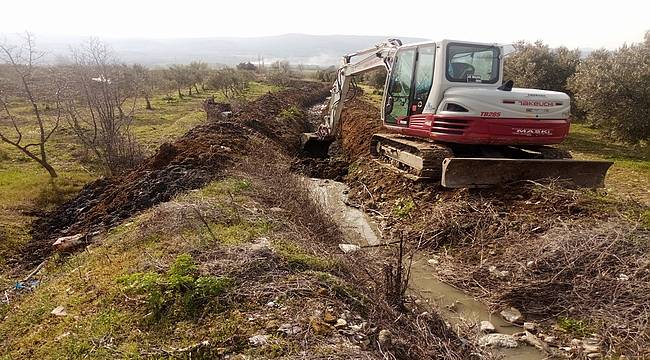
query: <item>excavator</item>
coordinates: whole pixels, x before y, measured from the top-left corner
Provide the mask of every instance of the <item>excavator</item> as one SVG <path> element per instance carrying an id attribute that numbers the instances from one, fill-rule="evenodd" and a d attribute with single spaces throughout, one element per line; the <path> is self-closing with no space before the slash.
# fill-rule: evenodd
<path id="1" fill-rule="evenodd" d="M 482 187 L 527 180 L 556 179 L 580 187 L 603 187 L 606 173 L 613 162 L 601 161 L 573 160 L 568 152 L 549 146 L 561 143 L 568 135 L 570 124 L 570 98 L 566 93 L 536 89 L 514 88 L 512 81 L 503 81 L 504 58 L 513 50 L 512 45 L 505 45 L 448 40 L 403 45 L 399 39 L 389 39 L 368 49 L 345 55 L 337 71 L 329 102 L 328 114 L 315 132 L 302 134 L 301 143 L 305 152 L 326 154 L 329 147 L 341 134 L 341 115 L 350 89 L 356 86 L 354 76 L 382 68 L 387 72 L 381 108 L 382 133 L 371 134 L 371 155 L 412 179 L 439 181 L 445 188 Z"/>

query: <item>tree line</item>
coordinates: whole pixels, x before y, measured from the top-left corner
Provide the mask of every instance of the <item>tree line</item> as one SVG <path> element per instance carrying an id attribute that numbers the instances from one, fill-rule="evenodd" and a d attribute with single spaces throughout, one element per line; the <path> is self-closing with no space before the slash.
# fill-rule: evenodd
<path id="1" fill-rule="evenodd" d="M 512 79 L 516 87 L 525 87 L 561 91 L 569 94 L 572 99 L 572 118 L 599 129 L 611 138 L 634 143 L 650 139 L 650 31 L 645 34 L 643 42 L 623 46 L 613 51 L 602 49 L 591 52 L 588 56 L 582 58 L 579 50 L 570 50 L 564 47 L 552 49 L 540 41 L 530 43 L 521 41 L 514 44 L 517 51 L 506 58 L 504 66 L 504 80 Z"/>

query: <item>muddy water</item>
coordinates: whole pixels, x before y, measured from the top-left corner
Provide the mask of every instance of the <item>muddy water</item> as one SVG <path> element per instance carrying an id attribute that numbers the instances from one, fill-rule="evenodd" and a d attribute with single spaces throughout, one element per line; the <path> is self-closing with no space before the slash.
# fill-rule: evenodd
<path id="1" fill-rule="evenodd" d="M 427 258 L 422 257 L 415 260 L 412 265 L 410 284 L 411 288 L 424 299 L 434 304 L 444 318 L 453 325 L 457 325 L 463 322 L 472 322 L 477 323 L 483 320 L 489 320 L 495 327 L 497 333 L 510 334 L 522 331 L 521 328 L 512 325 L 503 320 L 498 314 L 491 314 L 487 307 L 461 291 L 440 281 L 432 274 L 431 267 L 427 262 Z M 312 196 L 332 217 L 335 222 L 342 228 L 347 242 L 358 245 L 376 245 L 382 243 L 377 227 L 363 211 L 348 205 L 347 196 L 348 189 L 345 184 L 331 180 L 319 179 L 305 179 L 306 184 Z M 534 347 L 520 343 L 518 347 L 513 349 L 501 349 L 497 352 L 505 359 L 531 360 L 546 359 L 545 355 Z"/>

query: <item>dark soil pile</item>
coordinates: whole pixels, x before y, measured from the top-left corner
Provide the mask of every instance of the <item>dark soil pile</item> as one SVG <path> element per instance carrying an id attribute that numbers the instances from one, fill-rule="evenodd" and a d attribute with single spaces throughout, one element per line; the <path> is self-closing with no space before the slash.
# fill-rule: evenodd
<path id="1" fill-rule="evenodd" d="M 41 261 L 51 253 L 53 240 L 61 236 L 77 234 L 86 234 L 114 226 L 138 212 L 161 202 L 167 201 L 180 192 L 198 188 L 215 179 L 222 177 L 224 173 L 247 157 L 255 155 L 256 151 L 260 151 L 265 136 L 269 136 L 287 150 L 295 151 L 295 143 L 282 143 L 284 133 L 294 134 L 303 130 L 306 119 L 295 119 L 291 124 L 294 128 L 274 126 L 279 121 L 274 119 L 286 109 L 293 106 L 303 108 L 323 99 L 327 92 L 322 84 L 302 82 L 295 87 L 276 93 L 270 93 L 248 104 L 229 121 L 213 122 L 194 128 L 173 143 L 163 144 L 157 153 L 130 172 L 116 177 L 98 180 L 86 186 L 79 195 L 52 212 L 34 222 L 32 229 L 33 240 L 23 250 L 23 260 L 30 264 Z"/>

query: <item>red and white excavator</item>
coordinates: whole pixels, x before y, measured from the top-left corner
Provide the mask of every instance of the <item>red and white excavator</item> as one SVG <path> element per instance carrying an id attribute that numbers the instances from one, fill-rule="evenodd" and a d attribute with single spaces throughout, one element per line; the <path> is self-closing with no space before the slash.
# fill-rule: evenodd
<path id="1" fill-rule="evenodd" d="M 509 46 L 449 40 L 402 45 L 398 39 L 390 39 L 371 48 L 344 56 L 331 91 L 328 114 L 316 133 L 303 134 L 302 141 L 304 150 L 325 149 L 340 135 L 340 118 L 349 89 L 354 85 L 353 76 L 383 67 L 387 72 L 381 116 L 385 133 L 371 134 L 371 154 L 378 158 L 386 159 L 410 177 L 438 180 L 446 187 L 481 187 L 521 180 L 534 180 L 548 178 L 562 179 L 582 187 L 603 187 L 606 173 L 612 162 L 572 160 L 569 153 L 549 146 L 564 141 L 570 126 L 570 97 L 560 92 L 512 87 L 512 81 L 503 82 L 503 63 Z"/>

